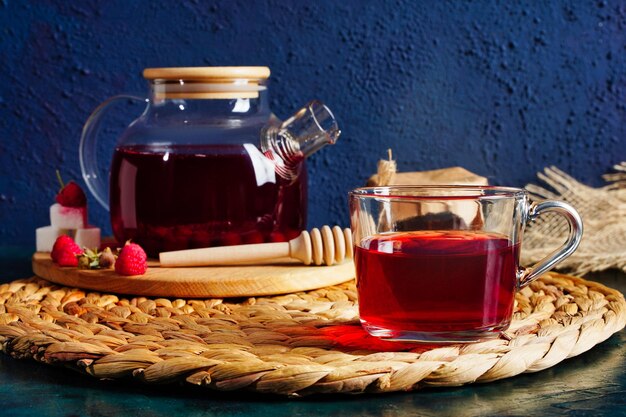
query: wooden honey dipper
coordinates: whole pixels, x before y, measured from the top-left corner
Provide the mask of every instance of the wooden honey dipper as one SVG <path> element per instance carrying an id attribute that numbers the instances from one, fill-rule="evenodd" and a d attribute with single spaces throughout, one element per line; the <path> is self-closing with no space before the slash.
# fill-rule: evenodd
<path id="1" fill-rule="evenodd" d="M 172 267 L 245 264 L 281 258 L 287 258 L 298 259 L 308 266 L 312 263 L 316 265 L 333 265 L 353 256 L 352 237 L 350 229 L 342 229 L 338 226 L 332 227 L 324 226 L 320 229 L 314 228 L 310 232 L 304 231 L 297 237 L 287 242 L 252 244 L 194 249 L 159 253 L 161 267 Z"/>

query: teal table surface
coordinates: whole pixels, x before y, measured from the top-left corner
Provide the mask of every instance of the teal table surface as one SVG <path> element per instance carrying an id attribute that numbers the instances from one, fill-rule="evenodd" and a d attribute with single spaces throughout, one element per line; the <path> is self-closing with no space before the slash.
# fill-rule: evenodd
<path id="1" fill-rule="evenodd" d="M 48 366 L 30 361 L 22 361 L 0 354 L 0 416 L 41 416 L 62 417 L 85 416 L 271 416 L 414 416 L 497 416 L 501 415 L 592 416 L 599 415 L 626 416 L 626 331 L 621 331 L 589 351 L 543 371 L 484 384 L 475 384 L 457 388 L 429 389 L 414 392 L 383 395 L 333 396 L 321 396 L 289 400 L 282 398 L 257 396 L 244 393 L 221 393 L 200 389 L 143 386 L 111 381 L 98 381 L 67 369 Z M 0 283 L 31 276 L 30 262 L 31 248 L 0 246 Z M 626 273 L 612 270 L 586 277 L 626 293 Z"/>

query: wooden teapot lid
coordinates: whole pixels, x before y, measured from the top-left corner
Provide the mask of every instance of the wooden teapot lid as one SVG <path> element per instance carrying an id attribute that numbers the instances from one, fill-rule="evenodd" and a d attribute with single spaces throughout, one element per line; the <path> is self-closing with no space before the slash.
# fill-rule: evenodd
<path id="1" fill-rule="evenodd" d="M 269 77 L 271 70 L 267 67 L 171 67 L 167 68 L 146 68 L 143 72 L 144 77 L 152 82 L 155 99 L 247 99 L 259 97 L 259 92 L 266 89 L 264 81 Z"/>
<path id="2" fill-rule="evenodd" d="M 270 71 L 269 67 L 257 66 L 250 67 L 239 66 L 235 67 L 178 67 L 156 68 L 148 68 L 144 69 L 143 74 L 144 78 L 151 80 L 179 80 L 206 81 L 210 82 L 216 79 L 224 80 L 241 79 L 267 79 L 270 75 Z"/>

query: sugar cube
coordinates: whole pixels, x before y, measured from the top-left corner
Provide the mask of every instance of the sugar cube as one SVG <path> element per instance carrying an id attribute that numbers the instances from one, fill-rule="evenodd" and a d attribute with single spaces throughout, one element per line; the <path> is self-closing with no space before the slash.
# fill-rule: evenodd
<path id="1" fill-rule="evenodd" d="M 74 239 L 78 246 L 82 248 L 97 249 L 100 247 L 100 241 L 101 233 L 100 228 L 91 226 L 86 227 L 88 228 L 82 228 L 76 230 Z"/>
<path id="2" fill-rule="evenodd" d="M 44 226 L 36 229 L 36 250 L 39 252 L 51 252 L 56 239 L 60 236 L 64 234 L 69 234 L 68 230 L 59 228 L 52 226 Z"/>
<path id="3" fill-rule="evenodd" d="M 51 226 L 62 229 L 82 229 L 87 223 L 87 207 L 65 207 L 58 203 L 56 203 L 50 206 L 50 214 Z"/>

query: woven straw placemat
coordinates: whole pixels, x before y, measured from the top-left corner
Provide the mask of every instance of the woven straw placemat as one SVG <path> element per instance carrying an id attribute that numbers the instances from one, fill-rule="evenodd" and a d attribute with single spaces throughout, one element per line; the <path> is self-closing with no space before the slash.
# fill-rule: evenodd
<path id="1" fill-rule="evenodd" d="M 626 303 L 621 293 L 597 283 L 551 272 L 516 294 L 516 313 L 511 327 L 501 338 L 479 343 L 441 346 L 386 342 L 367 336 L 358 323 L 354 282 L 307 292 L 273 297 L 236 300 L 211 299 L 203 300 L 128 298 L 56 286 L 35 277 L 0 285 L 0 342 L 2 351 L 17 358 L 67 366 L 98 378 L 135 380 L 148 384 L 179 383 L 197 385 L 220 391 L 242 390 L 294 396 L 322 393 L 374 393 L 415 390 L 427 386 L 451 386 L 502 379 L 526 372 L 540 371 L 586 351 L 623 328 L 626 322 Z"/>

